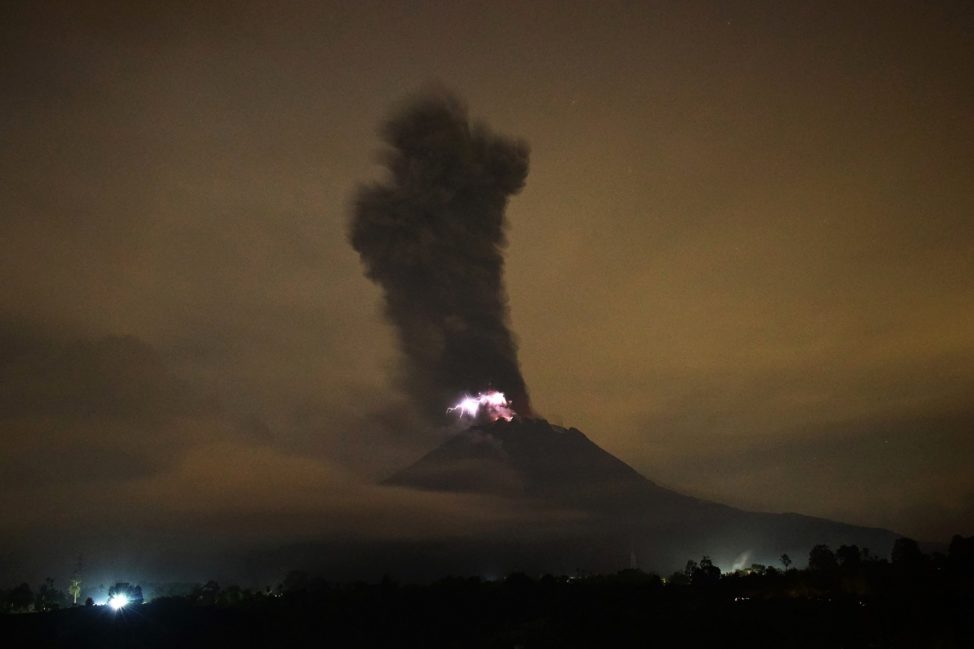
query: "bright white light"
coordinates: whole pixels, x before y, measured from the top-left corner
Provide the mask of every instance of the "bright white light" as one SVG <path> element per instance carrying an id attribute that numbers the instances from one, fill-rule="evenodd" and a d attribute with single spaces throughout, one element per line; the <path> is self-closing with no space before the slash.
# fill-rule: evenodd
<path id="1" fill-rule="evenodd" d="M 125 606 L 129 603 L 128 597 L 124 594 L 120 593 L 112 596 L 108 601 L 108 605 L 113 609 L 117 611 Z"/>
<path id="2" fill-rule="evenodd" d="M 515 414 L 504 394 L 496 391 L 491 391 L 486 393 L 479 393 L 474 396 L 467 395 L 456 405 L 447 409 L 447 413 L 456 413 L 459 418 L 469 417 L 470 418 L 477 418 L 482 408 L 490 422 L 499 419 L 510 421 Z"/>

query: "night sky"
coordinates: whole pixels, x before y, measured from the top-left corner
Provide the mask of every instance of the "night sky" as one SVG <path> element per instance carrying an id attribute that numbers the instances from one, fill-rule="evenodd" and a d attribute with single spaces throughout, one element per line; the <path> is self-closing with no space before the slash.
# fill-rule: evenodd
<path id="1" fill-rule="evenodd" d="M 531 165 L 524 189 L 510 200 L 505 272 L 511 319 L 534 409 L 555 424 L 573 426 L 656 482 L 689 494 L 751 509 L 801 512 L 945 542 L 952 533 L 974 534 L 974 71 L 974 13 L 969 2 L 808 2 L 693 2 L 221 3 L 5 2 L 0 11 L 0 574 L 5 580 L 69 570 L 79 551 L 140 566 L 156 557 L 292 540 L 330 531 L 406 536 L 449 512 L 486 526 L 499 511 L 458 496 L 390 493 L 372 485 L 444 440 L 445 433 L 425 426 L 397 386 L 400 357 L 380 299 L 346 236 L 356 187 L 379 176 L 377 127 L 401 99 L 432 85 L 450 88 L 466 100 L 471 116 L 531 145 Z M 398 517 L 408 496 L 413 515 Z"/>

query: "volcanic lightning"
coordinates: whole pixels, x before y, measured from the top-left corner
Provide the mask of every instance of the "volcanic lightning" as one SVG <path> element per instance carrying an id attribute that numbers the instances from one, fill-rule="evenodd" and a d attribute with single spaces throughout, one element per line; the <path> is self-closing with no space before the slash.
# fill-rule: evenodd
<path id="1" fill-rule="evenodd" d="M 510 422 L 516 414 L 503 393 L 496 391 L 490 391 L 472 396 L 467 396 L 454 406 L 447 409 L 448 414 L 456 413 L 460 419 L 467 417 L 475 419 L 482 415 L 492 422 L 500 418 Z"/>

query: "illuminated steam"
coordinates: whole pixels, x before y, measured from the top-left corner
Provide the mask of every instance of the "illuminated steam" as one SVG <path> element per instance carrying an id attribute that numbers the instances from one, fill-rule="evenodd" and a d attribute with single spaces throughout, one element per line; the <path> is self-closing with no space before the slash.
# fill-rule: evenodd
<path id="1" fill-rule="evenodd" d="M 383 288 L 385 313 L 396 329 L 404 360 L 403 388 L 426 415 L 435 420 L 443 417 L 443 406 L 463 394 L 480 396 L 492 387 L 510 396 L 510 407 L 527 416 L 531 411 L 527 389 L 519 368 L 516 345 L 508 324 L 508 304 L 502 278 L 506 223 L 505 210 L 509 197 L 522 189 L 528 170 L 528 147 L 525 142 L 496 135 L 481 123 L 471 123 L 464 105 L 457 97 L 442 92 L 420 96 L 406 104 L 383 125 L 380 132 L 387 147 L 382 159 L 388 173 L 383 181 L 358 188 L 350 230 L 350 242 L 360 255 L 367 276 Z"/>

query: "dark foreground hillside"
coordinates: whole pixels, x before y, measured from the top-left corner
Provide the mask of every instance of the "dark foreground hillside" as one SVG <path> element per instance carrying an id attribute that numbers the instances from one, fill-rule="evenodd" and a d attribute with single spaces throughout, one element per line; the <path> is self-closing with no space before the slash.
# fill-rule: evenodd
<path id="1" fill-rule="evenodd" d="M 295 572 L 275 593 L 251 593 L 210 583 L 185 597 L 163 599 L 113 612 L 107 607 L 79 607 L 41 613 L 0 615 L 0 641 L 11 647 L 497 647 L 860 647 L 974 647 L 974 583 L 970 562 L 952 561 L 944 556 L 888 563 L 884 560 L 834 562 L 834 555 L 819 553 L 814 569 L 783 572 L 756 566 L 751 571 L 723 576 L 705 560 L 666 580 L 631 569 L 608 577 L 562 578 L 513 575 L 498 583 L 452 577 L 424 586 L 400 585 L 388 580 L 375 584 L 332 585 Z"/>

